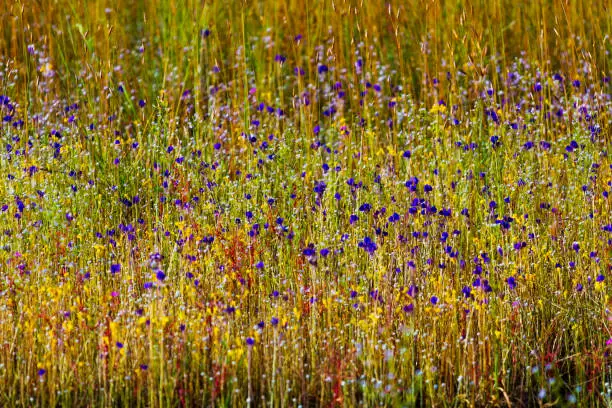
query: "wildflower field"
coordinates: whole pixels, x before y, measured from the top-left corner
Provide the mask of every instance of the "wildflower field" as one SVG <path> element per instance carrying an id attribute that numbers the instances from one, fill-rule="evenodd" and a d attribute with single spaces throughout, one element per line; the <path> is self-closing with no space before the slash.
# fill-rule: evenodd
<path id="1" fill-rule="evenodd" d="M 610 406 L 612 402 L 612 134 L 612 6 L 606 0 L 154 0 L 2 0 L 0 10 L 0 406 L 206 407 L 501 406 Z"/>

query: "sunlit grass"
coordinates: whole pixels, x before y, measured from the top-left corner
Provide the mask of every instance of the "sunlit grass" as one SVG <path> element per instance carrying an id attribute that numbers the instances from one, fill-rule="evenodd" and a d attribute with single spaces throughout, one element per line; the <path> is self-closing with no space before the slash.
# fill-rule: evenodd
<path id="1" fill-rule="evenodd" d="M 0 406 L 396 406 L 601 405 L 612 404 L 610 284 L 612 263 L 612 193 L 610 65 L 612 14 L 605 1 L 356 2 L 275 0 L 252 2 L 140 1 L 46 1 L 5 3 L 0 11 L 0 179 Z"/>

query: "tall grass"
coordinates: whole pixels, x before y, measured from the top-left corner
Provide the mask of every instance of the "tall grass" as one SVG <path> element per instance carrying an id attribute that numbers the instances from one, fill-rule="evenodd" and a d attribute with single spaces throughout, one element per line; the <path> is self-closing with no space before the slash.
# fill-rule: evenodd
<path id="1" fill-rule="evenodd" d="M 563 405 L 604 406 L 612 400 L 610 287 L 612 255 L 610 128 L 612 109 L 610 81 L 612 11 L 605 1 L 295 1 L 92 1 L 5 1 L 0 11 L 0 117 L 0 221 L 0 406 L 434 406 Z"/>

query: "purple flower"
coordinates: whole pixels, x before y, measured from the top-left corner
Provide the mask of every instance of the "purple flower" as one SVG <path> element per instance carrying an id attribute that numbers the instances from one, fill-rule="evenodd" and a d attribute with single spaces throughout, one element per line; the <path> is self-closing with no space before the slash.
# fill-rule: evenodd
<path id="1" fill-rule="evenodd" d="M 363 240 L 358 243 L 358 247 L 362 248 L 363 249 L 371 255 L 374 254 L 374 253 L 377 249 L 378 248 L 376 244 L 370 237 L 366 236 Z"/>
<path id="2" fill-rule="evenodd" d="M 314 192 L 318 194 L 319 196 L 323 195 L 323 194 L 327 187 L 326 183 L 324 181 L 320 181 L 315 183 Z"/>
<path id="3" fill-rule="evenodd" d="M 400 215 L 398 213 L 394 213 L 388 218 L 389 222 L 390 222 L 394 223 L 400 220 Z"/>
<path id="4" fill-rule="evenodd" d="M 304 249 L 303 250 L 302 252 L 304 256 L 309 257 L 314 257 L 316 256 L 316 252 L 314 246 L 314 244 L 310 244 L 309 246 Z"/>
<path id="5" fill-rule="evenodd" d="M 246 344 L 249 346 L 253 346 L 255 344 L 255 340 L 251 337 L 248 337 L 246 340 Z"/>
<path id="6" fill-rule="evenodd" d="M 110 270 L 113 275 L 120 272 L 121 268 L 121 265 L 119 264 L 111 264 L 111 266 Z"/>
<path id="7" fill-rule="evenodd" d="M 368 203 L 364 203 L 359 207 L 359 211 L 364 212 L 369 212 L 371 209 L 371 205 Z"/>

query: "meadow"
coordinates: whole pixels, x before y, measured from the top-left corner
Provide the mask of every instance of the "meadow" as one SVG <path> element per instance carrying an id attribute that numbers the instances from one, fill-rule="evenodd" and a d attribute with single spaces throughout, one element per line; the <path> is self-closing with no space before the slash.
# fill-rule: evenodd
<path id="1" fill-rule="evenodd" d="M 203 0 L 2 0 L 0 8 L 0 406 L 192 407 L 515 406 L 612 406 L 612 96 L 612 7 L 604 0 L 245 0 L 241 1 Z"/>

